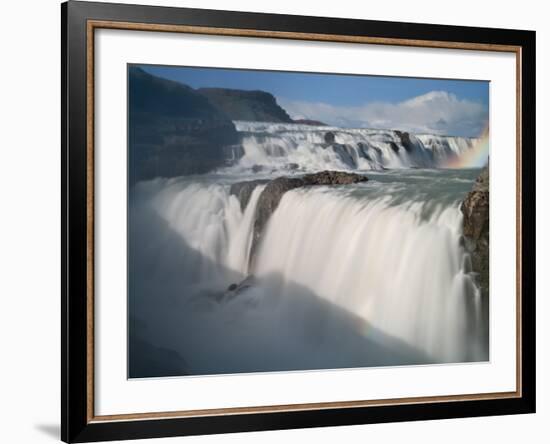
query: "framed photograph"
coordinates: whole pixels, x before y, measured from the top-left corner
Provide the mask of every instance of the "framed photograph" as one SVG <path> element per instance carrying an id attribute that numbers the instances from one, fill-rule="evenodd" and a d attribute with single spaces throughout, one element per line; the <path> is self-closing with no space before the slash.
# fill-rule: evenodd
<path id="1" fill-rule="evenodd" d="M 62 5 L 62 440 L 78 442 L 526 413 L 535 412 L 535 32 L 526 31 L 68 1 Z"/>

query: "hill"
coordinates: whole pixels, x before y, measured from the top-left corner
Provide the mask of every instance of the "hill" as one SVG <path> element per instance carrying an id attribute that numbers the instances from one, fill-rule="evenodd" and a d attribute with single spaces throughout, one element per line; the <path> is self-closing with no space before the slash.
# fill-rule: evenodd
<path id="1" fill-rule="evenodd" d="M 256 121 L 267 122 L 288 123 L 292 123 L 293 121 L 284 109 L 278 105 L 274 96 L 268 92 L 255 90 L 255 91 L 240 90 L 220 88 L 200 88 L 197 91 L 208 99 L 212 105 L 223 111 L 231 120 Z"/>

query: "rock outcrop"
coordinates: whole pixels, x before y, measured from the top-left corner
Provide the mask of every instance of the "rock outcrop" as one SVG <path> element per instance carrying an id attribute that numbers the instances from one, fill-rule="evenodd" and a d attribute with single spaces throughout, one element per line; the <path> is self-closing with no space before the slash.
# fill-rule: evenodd
<path id="1" fill-rule="evenodd" d="M 253 91 L 219 88 L 200 88 L 197 91 L 208 99 L 213 106 L 223 111 L 230 119 L 235 120 L 286 123 L 292 123 L 293 121 L 284 109 L 278 105 L 274 96 L 268 92 L 262 91 Z"/>
<path id="2" fill-rule="evenodd" d="M 255 213 L 253 236 L 250 258 L 252 262 L 254 256 L 264 229 L 270 217 L 276 209 L 281 199 L 286 192 L 290 190 L 302 187 L 320 185 L 346 185 L 368 181 L 367 177 L 359 174 L 336 171 L 323 171 L 298 177 L 280 177 L 273 180 L 269 181 L 259 198 Z M 248 191 L 248 187 L 254 187 L 258 185 L 257 181 L 234 184 L 235 189 L 249 194 L 253 191 Z"/>
<path id="3" fill-rule="evenodd" d="M 182 175 L 203 173 L 224 165 L 231 145 L 239 145 L 239 136 L 232 121 L 222 112 L 214 107 L 205 97 L 186 85 L 154 76 L 137 67 L 130 67 L 129 74 L 129 172 L 130 183 L 157 177 L 172 177 Z"/>
<path id="4" fill-rule="evenodd" d="M 466 247 L 471 254 L 473 271 L 477 273 L 478 277 L 478 283 L 483 296 L 488 297 L 489 291 L 489 167 L 487 166 L 482 170 L 473 187 L 464 200 L 461 206 L 461 210 L 463 214 L 463 231 Z"/>
<path id="5" fill-rule="evenodd" d="M 240 203 L 241 209 L 244 213 L 244 211 L 256 186 L 267 183 L 269 180 L 263 180 L 255 180 L 235 183 L 231 185 L 230 190 L 230 194 L 236 196 Z"/>

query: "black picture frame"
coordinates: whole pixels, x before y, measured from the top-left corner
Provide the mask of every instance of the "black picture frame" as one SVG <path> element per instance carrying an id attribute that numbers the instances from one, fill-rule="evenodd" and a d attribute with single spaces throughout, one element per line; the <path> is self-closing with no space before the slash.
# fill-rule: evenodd
<path id="1" fill-rule="evenodd" d="M 528 31 L 420 24 L 207 10 L 70 1 L 61 5 L 62 143 L 61 187 L 62 191 L 62 312 L 61 439 L 66 442 L 83 442 L 300 428 L 528 413 L 535 412 L 535 102 L 535 32 Z M 521 178 L 519 190 L 521 222 L 519 265 L 522 271 L 517 291 L 521 293 L 519 341 L 521 371 L 519 377 L 521 392 L 518 396 L 493 399 L 446 400 L 426 402 L 286 411 L 251 412 L 223 415 L 96 421 L 90 413 L 90 375 L 93 371 L 88 358 L 93 325 L 89 312 L 90 260 L 90 194 L 88 146 L 90 142 L 87 80 L 89 76 L 87 41 L 90 20 L 115 22 L 255 30 L 270 32 L 360 37 L 378 39 L 440 42 L 443 47 L 455 43 L 489 45 L 507 45 L 517 47 L 521 57 L 518 73 L 521 79 L 519 116 L 521 132 L 519 138 Z"/>

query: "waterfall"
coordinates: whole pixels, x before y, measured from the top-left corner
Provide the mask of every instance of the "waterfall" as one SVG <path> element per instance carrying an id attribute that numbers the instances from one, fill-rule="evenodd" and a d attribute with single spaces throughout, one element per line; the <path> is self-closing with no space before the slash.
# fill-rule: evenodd
<path id="1" fill-rule="evenodd" d="M 296 124 L 269 123 L 236 121 L 235 124 L 242 137 L 242 156 L 234 162 L 234 169 L 283 170 L 318 171 L 323 169 L 350 170 L 378 170 L 390 168 L 435 167 L 441 166 L 472 148 L 478 139 L 472 138 L 429 135 L 417 135 L 395 130 L 353 129 Z"/>
<path id="2" fill-rule="evenodd" d="M 130 236 L 132 302 L 130 313 L 135 326 L 131 334 L 180 353 L 189 374 L 197 374 L 479 361 L 488 359 L 487 328 L 483 302 L 473 281 L 468 256 L 461 245 L 461 216 L 458 198 L 427 197 L 426 192 L 448 193 L 448 188 L 407 185 L 406 180 L 428 181 L 415 172 L 405 172 L 385 177 L 395 183 L 372 182 L 342 187 L 315 187 L 286 191 L 264 229 L 254 262 L 250 258 L 256 208 L 265 185 L 257 185 L 244 209 L 221 176 L 186 179 L 161 179 L 137 184 L 131 203 Z M 254 275 L 254 281 L 240 293 L 229 288 Z M 453 178 L 460 189 L 469 189 L 472 180 Z M 416 194 L 403 198 L 403 189 L 414 190 Z M 461 195 L 452 189 L 452 197 Z"/>
<path id="3" fill-rule="evenodd" d="M 468 269 L 468 256 L 460 244 L 462 216 L 457 205 L 437 209 L 427 216 L 423 215 L 424 206 L 421 201 L 393 206 L 388 198 L 366 201 L 340 195 L 332 190 L 303 189 L 286 192 L 268 224 L 257 259 L 255 273 L 259 276 L 280 273 L 285 282 L 295 282 L 308 288 L 321 297 L 369 321 L 372 326 L 426 352 L 440 362 L 455 362 L 481 359 L 484 355 L 480 320 L 472 319 L 480 309 L 481 300 Z"/>
<path id="4" fill-rule="evenodd" d="M 432 153 L 434 161 L 434 165 L 439 166 L 443 166 L 453 159 L 461 157 L 465 153 L 473 148 L 482 138 L 471 138 L 446 136 L 424 135 L 417 135 L 416 137 L 424 147 Z"/>
<path id="5" fill-rule="evenodd" d="M 264 186 L 255 187 L 244 213 L 241 209 L 240 204 L 236 197 L 229 194 L 228 187 L 215 184 L 185 183 L 175 181 L 170 185 L 161 188 L 160 192 L 153 197 L 152 204 L 154 209 L 183 240 L 194 250 L 199 253 L 204 262 L 200 274 L 195 277 L 205 282 L 212 281 L 213 276 L 223 277 L 225 269 L 239 274 L 243 278 L 247 276 L 256 204 Z"/>

